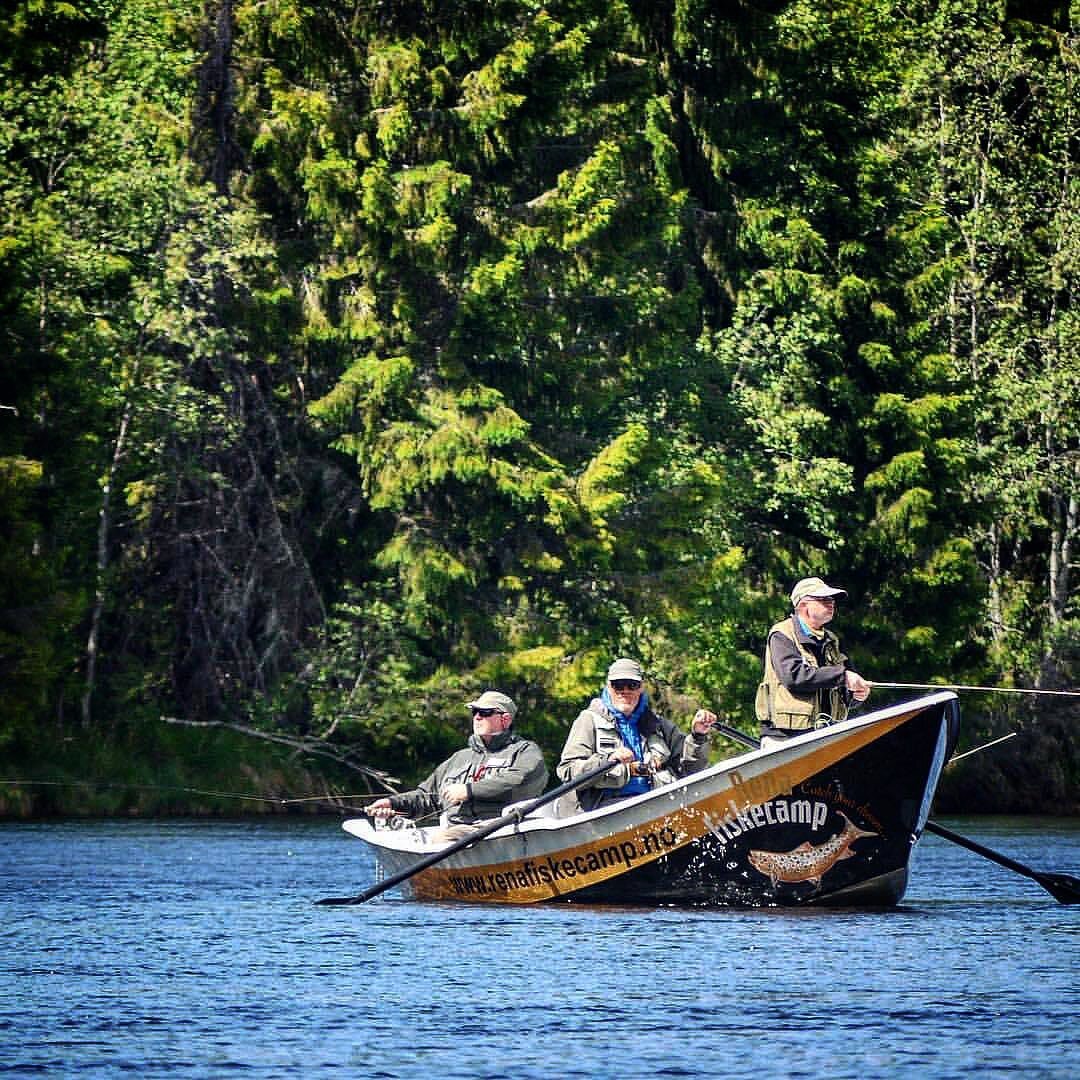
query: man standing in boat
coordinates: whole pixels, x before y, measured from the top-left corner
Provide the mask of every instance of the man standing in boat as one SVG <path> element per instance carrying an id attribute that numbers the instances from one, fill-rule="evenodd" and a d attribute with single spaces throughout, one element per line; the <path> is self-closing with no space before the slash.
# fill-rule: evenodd
<path id="1" fill-rule="evenodd" d="M 443 811 L 448 817 L 435 840 L 459 840 L 476 829 L 481 822 L 499 817 L 507 804 L 536 797 L 542 793 L 547 783 L 548 771 L 538 744 L 517 735 L 511 728 L 518 709 L 511 697 L 496 690 L 487 690 L 475 700 L 467 703 L 472 715 L 473 732 L 466 746 L 437 767 L 416 789 L 379 799 L 368 807 L 369 816 L 384 818 L 396 813 L 415 819 Z"/>
<path id="2" fill-rule="evenodd" d="M 693 719 L 691 736 L 685 735 L 672 721 L 654 714 L 643 686 L 644 672 L 638 661 L 620 657 L 610 665 L 604 690 L 577 717 L 566 740 L 556 772 L 562 782 L 568 782 L 609 760 L 621 763 L 586 786 L 561 798 L 558 809 L 559 817 L 596 808 L 608 802 L 646 792 L 659 785 L 707 767 L 709 735 L 718 717 L 708 710 L 699 709 Z"/>
<path id="3" fill-rule="evenodd" d="M 852 702 L 864 702 L 870 694 L 870 684 L 848 666 L 836 635 L 824 627 L 834 617 L 837 598 L 848 596 L 845 590 L 827 585 L 820 577 L 800 579 L 791 592 L 792 615 L 770 628 L 764 657 L 764 675 L 757 692 L 755 711 L 761 725 L 762 745 L 775 745 L 796 734 L 845 719 Z"/>

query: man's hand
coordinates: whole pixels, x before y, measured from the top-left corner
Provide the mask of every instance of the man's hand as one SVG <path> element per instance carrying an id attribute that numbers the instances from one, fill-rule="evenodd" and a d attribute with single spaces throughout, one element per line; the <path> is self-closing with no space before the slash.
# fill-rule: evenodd
<path id="1" fill-rule="evenodd" d="M 715 713 L 705 709 L 699 709 L 695 714 L 692 722 L 691 729 L 694 734 L 704 735 L 708 734 L 716 723 L 718 719 Z"/>
<path id="2" fill-rule="evenodd" d="M 441 797 L 444 804 L 449 805 L 458 805 L 466 801 L 469 796 L 469 792 L 468 785 L 464 783 L 454 783 L 444 787 L 441 792 Z"/>
<path id="3" fill-rule="evenodd" d="M 390 817 L 394 812 L 389 798 L 385 797 L 370 804 L 367 808 L 367 814 L 369 817 L 382 818 Z"/>
<path id="4" fill-rule="evenodd" d="M 857 673 L 851 670 L 845 670 L 845 686 L 855 700 L 860 702 L 864 701 L 869 697 L 871 689 L 870 684 Z"/>

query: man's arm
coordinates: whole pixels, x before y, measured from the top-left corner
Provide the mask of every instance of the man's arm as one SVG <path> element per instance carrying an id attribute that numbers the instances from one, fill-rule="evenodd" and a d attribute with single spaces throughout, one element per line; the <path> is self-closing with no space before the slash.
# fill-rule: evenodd
<path id="1" fill-rule="evenodd" d="M 417 788 L 380 799 L 372 803 L 368 808 L 368 815 L 380 818 L 386 818 L 396 813 L 411 818 L 419 818 L 436 812 L 440 809 L 435 782 L 436 772 L 434 772 Z"/>
<path id="2" fill-rule="evenodd" d="M 845 682 L 845 664 L 825 665 L 815 668 L 804 659 L 796 644 L 781 632 L 774 632 L 769 639 L 770 660 L 782 684 L 795 694 L 811 694 L 819 690 L 841 687 Z"/>
<path id="3" fill-rule="evenodd" d="M 556 772 L 561 782 L 568 782 L 588 771 L 598 768 L 613 756 L 611 752 L 598 750 L 596 743 L 596 728 L 592 713 L 588 710 L 583 710 L 576 719 L 565 742 Z M 630 766 L 625 763 L 617 766 L 588 784 L 589 787 L 618 789 L 626 785 L 631 777 Z M 613 744 L 613 750 L 624 747 L 620 741 Z"/>
<path id="4" fill-rule="evenodd" d="M 396 813 L 415 819 L 434 814 L 441 810 L 440 789 L 442 779 L 452 758 L 437 767 L 417 788 L 376 801 L 369 806 L 368 813 L 373 816 L 384 818 Z"/>
<path id="5" fill-rule="evenodd" d="M 863 677 L 843 664 L 822 666 L 815 668 L 807 663 L 795 644 L 783 634 L 776 632 L 769 638 L 770 660 L 782 683 L 794 693 L 812 694 L 818 690 L 832 689 L 838 687 L 844 691 L 846 702 L 867 700 L 871 687 Z"/>
<path id="6" fill-rule="evenodd" d="M 672 721 L 665 717 L 657 716 L 662 735 L 671 751 L 671 756 L 665 766 L 681 777 L 700 770 L 708 766 L 709 736 L 706 732 L 699 733 L 694 731 L 688 736 Z M 704 710 L 699 710 L 698 715 L 709 716 L 715 723 L 715 715 Z"/>

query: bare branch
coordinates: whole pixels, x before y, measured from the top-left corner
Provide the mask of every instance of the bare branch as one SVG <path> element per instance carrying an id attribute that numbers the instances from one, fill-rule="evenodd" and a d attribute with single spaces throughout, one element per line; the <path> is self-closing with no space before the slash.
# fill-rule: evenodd
<path id="1" fill-rule="evenodd" d="M 290 747 L 299 752 L 325 757 L 363 776 L 370 782 L 374 782 L 387 792 L 395 793 L 399 790 L 400 780 L 382 771 L 355 761 L 353 750 L 337 747 L 320 739 L 284 735 L 264 731 L 232 721 L 191 720 L 163 715 L 159 717 L 163 722 L 182 726 L 199 727 L 220 727 L 235 731 L 246 736 Z"/>

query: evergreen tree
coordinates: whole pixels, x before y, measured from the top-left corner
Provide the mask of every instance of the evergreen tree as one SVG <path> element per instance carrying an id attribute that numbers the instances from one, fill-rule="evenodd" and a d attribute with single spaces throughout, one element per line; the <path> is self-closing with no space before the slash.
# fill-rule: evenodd
<path id="1" fill-rule="evenodd" d="M 0 740 L 48 715 L 104 729 L 122 716 L 252 724 L 271 734 L 336 741 L 367 760 L 419 772 L 461 735 L 465 696 L 484 684 L 510 690 L 552 751 L 615 652 L 641 656 L 670 706 L 684 690 L 748 721 L 764 636 L 796 577 L 838 574 L 857 604 L 844 641 L 877 677 L 1075 681 L 1078 440 L 1076 22 L 1063 4 L 837 0 L 720 5 L 694 0 L 303 3 L 298 0 L 100 0 L 82 5 L 18 2 L 0 32 L 0 290 L 5 348 L 0 364 L 0 669 L 7 705 Z"/>

